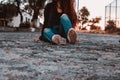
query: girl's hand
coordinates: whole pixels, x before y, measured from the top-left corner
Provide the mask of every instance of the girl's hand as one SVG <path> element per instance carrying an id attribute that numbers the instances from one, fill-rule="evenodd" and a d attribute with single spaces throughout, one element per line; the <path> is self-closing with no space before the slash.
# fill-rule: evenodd
<path id="1" fill-rule="evenodd" d="M 76 42 L 81 42 L 81 40 L 76 40 Z"/>
<path id="2" fill-rule="evenodd" d="M 40 39 L 38 38 L 34 38 L 34 42 L 40 42 Z"/>

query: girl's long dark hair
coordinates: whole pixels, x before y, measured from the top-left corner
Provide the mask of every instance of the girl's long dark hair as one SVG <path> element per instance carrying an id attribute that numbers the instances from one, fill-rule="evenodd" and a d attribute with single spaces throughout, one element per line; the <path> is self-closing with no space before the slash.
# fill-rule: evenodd
<path id="1" fill-rule="evenodd" d="M 70 19 L 73 26 L 74 28 L 76 26 L 77 18 L 76 12 L 74 6 L 74 0 L 61 0 L 61 4 L 60 2 L 63 13 L 67 14 Z"/>

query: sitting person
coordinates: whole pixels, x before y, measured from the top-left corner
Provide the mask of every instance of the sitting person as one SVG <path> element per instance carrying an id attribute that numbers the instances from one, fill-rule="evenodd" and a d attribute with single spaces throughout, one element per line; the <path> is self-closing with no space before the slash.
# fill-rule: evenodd
<path id="1" fill-rule="evenodd" d="M 74 8 L 74 0 L 52 0 L 52 2 L 47 4 L 44 11 L 44 24 L 42 30 L 41 35 L 39 39 L 35 39 L 35 41 L 43 40 L 44 41 L 48 41 L 55 44 L 66 44 L 68 42 L 72 44 L 75 44 L 77 37 L 76 31 L 74 29 L 75 25 L 76 27 L 77 18 Z"/>

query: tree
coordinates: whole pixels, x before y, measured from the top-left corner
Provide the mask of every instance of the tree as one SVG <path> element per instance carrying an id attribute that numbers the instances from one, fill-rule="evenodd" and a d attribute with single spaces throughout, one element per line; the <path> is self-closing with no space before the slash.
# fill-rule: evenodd
<path id="1" fill-rule="evenodd" d="M 13 1 L 17 4 L 17 10 L 20 15 L 20 21 L 22 24 L 23 20 L 23 16 L 20 8 L 21 0 L 17 0 Z"/>
<path id="2" fill-rule="evenodd" d="M 5 19 L 11 19 L 13 17 L 18 15 L 17 8 L 14 4 L 10 4 L 9 3 L 5 4 L 1 4 L 0 7 L 1 12 L 0 17 L 1 18 L 5 18 L 3 19 L 7 18 Z"/>
<path id="3" fill-rule="evenodd" d="M 22 12 L 20 7 L 21 3 L 22 3 L 26 0 L 9 0 L 5 3 L 3 4 L 10 4 L 15 5 L 17 10 L 16 9 L 17 13 L 21 14 L 20 15 L 20 20 L 21 24 L 23 21 L 23 17 Z M 14 10 L 10 11 L 11 12 Z M 9 8 L 8 7 L 8 9 L 9 9 Z"/>
<path id="4" fill-rule="evenodd" d="M 10 20 L 11 20 L 11 18 L 18 15 L 16 6 L 13 4 L 8 4 L 10 3 L 4 4 L 1 3 L 0 6 L 0 17 L 2 21 L 1 23 L 4 27 L 5 26 L 7 25 L 7 21 Z"/>
<path id="5" fill-rule="evenodd" d="M 87 8 L 85 7 L 82 8 L 82 9 L 78 11 L 78 18 L 81 20 L 88 20 L 88 17 L 90 14 Z"/>
<path id="6" fill-rule="evenodd" d="M 44 8 L 44 4 L 46 0 L 11 0 L 9 1 L 13 1 L 13 3 L 17 6 L 18 14 L 19 12 L 21 19 L 20 17 L 21 24 L 23 22 L 23 18 L 22 11 L 25 11 L 30 10 L 31 12 L 28 14 L 32 14 L 32 11 L 33 9 L 33 13 L 34 12 L 32 16 L 33 16 L 31 22 L 36 28 L 36 24 L 38 17 L 38 16 L 40 13 L 40 9 L 43 9 Z M 19 6 L 23 5 L 25 6 L 24 9 L 20 9 L 22 8 Z M 24 5 L 24 2 L 25 3 L 30 3 L 28 5 Z"/>
<path id="7" fill-rule="evenodd" d="M 107 21 L 108 24 L 107 25 L 105 28 L 105 32 L 106 31 L 110 33 L 115 32 L 116 28 L 116 26 L 115 21 L 111 20 Z"/>
<path id="8" fill-rule="evenodd" d="M 86 23 L 88 21 L 88 17 L 90 14 L 87 8 L 85 7 L 82 8 L 82 9 L 78 11 L 78 18 L 81 22 L 82 20 L 82 25 Z"/>
<path id="9" fill-rule="evenodd" d="M 36 23 L 38 18 L 38 16 L 40 13 L 40 9 L 43 9 L 44 8 L 44 4 L 46 0 L 28 0 L 29 4 L 29 7 L 34 11 L 32 21 L 31 19 L 31 23 L 35 26 L 33 27 L 36 27 Z"/>
<path id="10" fill-rule="evenodd" d="M 95 17 L 97 18 L 93 18 L 93 19 L 89 21 L 92 22 L 93 24 L 98 23 L 99 23 L 101 19 L 100 17 Z"/>
<path id="11" fill-rule="evenodd" d="M 14 8 L 15 8 L 15 10 L 11 10 L 11 9 L 9 9 L 9 5 L 7 9 L 4 9 L 5 12 L 3 13 L 5 17 L 7 15 L 8 16 L 9 15 L 10 16 L 10 15 L 15 15 L 10 13 L 17 13 L 18 14 L 19 12 L 20 16 L 22 17 L 20 18 L 21 24 L 23 22 L 23 15 L 22 15 L 22 11 L 26 11 L 30 9 L 30 11 L 33 11 L 34 12 L 32 16 L 33 16 L 31 22 L 34 25 L 36 24 L 36 22 L 40 13 L 40 10 L 44 8 L 44 5 L 46 0 L 9 0 L 5 3 L 4 0 L 0 2 L 3 3 L 5 5 L 5 4 L 10 4 L 15 6 Z M 27 10 L 25 6 L 24 9 L 21 9 L 21 5 L 23 6 L 23 5 L 26 5 L 24 3 L 28 3 L 28 5 L 27 5 Z M 6 10 L 8 9 L 8 10 L 10 10 L 8 13 L 6 13 Z M 4 13 L 6 13 L 5 15 Z M 11 16 L 12 18 L 13 16 Z M 12 8 L 13 9 L 13 8 Z M 1 14 L 0 14 L 1 15 Z M 8 15 L 7 14 L 8 14 Z M 35 27 L 36 27 L 36 26 Z"/>
<path id="12" fill-rule="evenodd" d="M 101 18 L 99 17 L 95 17 L 97 18 L 94 18 L 88 22 L 93 23 L 89 26 L 91 26 L 91 30 L 99 30 L 100 28 L 100 26 L 96 25 L 95 24 L 100 22 Z"/>

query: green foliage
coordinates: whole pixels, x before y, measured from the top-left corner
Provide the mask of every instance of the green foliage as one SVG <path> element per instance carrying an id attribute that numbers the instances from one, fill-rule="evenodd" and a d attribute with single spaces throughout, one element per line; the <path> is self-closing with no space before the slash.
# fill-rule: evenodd
<path id="1" fill-rule="evenodd" d="M 101 19 L 100 17 L 95 17 L 97 18 L 93 18 L 93 19 L 89 21 L 92 22 L 94 24 L 95 23 L 99 23 Z"/>
<path id="2" fill-rule="evenodd" d="M 84 21 L 88 20 L 88 17 L 90 14 L 87 8 L 85 7 L 82 8 L 82 9 L 78 11 L 78 16 L 79 20 L 86 20 Z"/>
<path id="3" fill-rule="evenodd" d="M 83 25 L 88 22 L 88 18 L 90 14 L 87 8 L 85 7 L 84 7 L 78 11 L 78 15 L 76 16 L 78 16 L 78 20 L 81 21 L 82 26 Z"/>
<path id="4" fill-rule="evenodd" d="M 90 28 L 92 30 L 100 30 L 100 26 L 95 26 L 97 25 L 92 24 Z"/>
<path id="5" fill-rule="evenodd" d="M 33 17 L 33 19 L 37 19 L 38 15 L 40 15 L 41 14 L 39 10 L 44 8 L 45 2 L 47 0 L 28 0 L 29 4 L 30 5 L 26 6 L 26 10 L 27 8 L 31 10 L 31 8 L 34 12 Z M 28 8 L 28 6 L 29 6 L 29 7 Z"/>
<path id="6" fill-rule="evenodd" d="M 85 7 L 84 7 L 80 10 L 82 19 L 86 19 L 90 14 L 87 8 Z"/>
<path id="7" fill-rule="evenodd" d="M 100 30 L 100 26 L 95 25 L 95 23 L 99 23 L 101 19 L 100 17 L 96 17 L 96 18 L 91 19 L 93 20 L 88 21 L 93 24 L 89 26 L 91 26 L 90 29 L 93 30 Z"/>
<path id="8" fill-rule="evenodd" d="M 29 4 L 29 5 L 33 10 L 34 8 L 43 9 L 44 8 L 44 4 L 46 0 L 28 0 Z"/>
<path id="9" fill-rule="evenodd" d="M 0 4 L 0 10 L 1 10 L 0 14 L 0 18 L 8 18 L 8 19 L 18 15 L 17 7 L 13 4 L 8 3 L 6 4 Z"/>
<path id="10" fill-rule="evenodd" d="M 20 28 L 30 28 L 30 23 L 28 22 L 23 22 L 25 23 L 21 23 L 19 27 Z"/>
<path id="11" fill-rule="evenodd" d="M 108 24 L 107 25 L 105 28 L 105 31 L 111 33 L 116 31 L 117 29 L 115 22 L 112 20 L 107 21 Z"/>
<path id="12" fill-rule="evenodd" d="M 86 27 L 83 27 L 82 30 L 87 30 Z"/>

